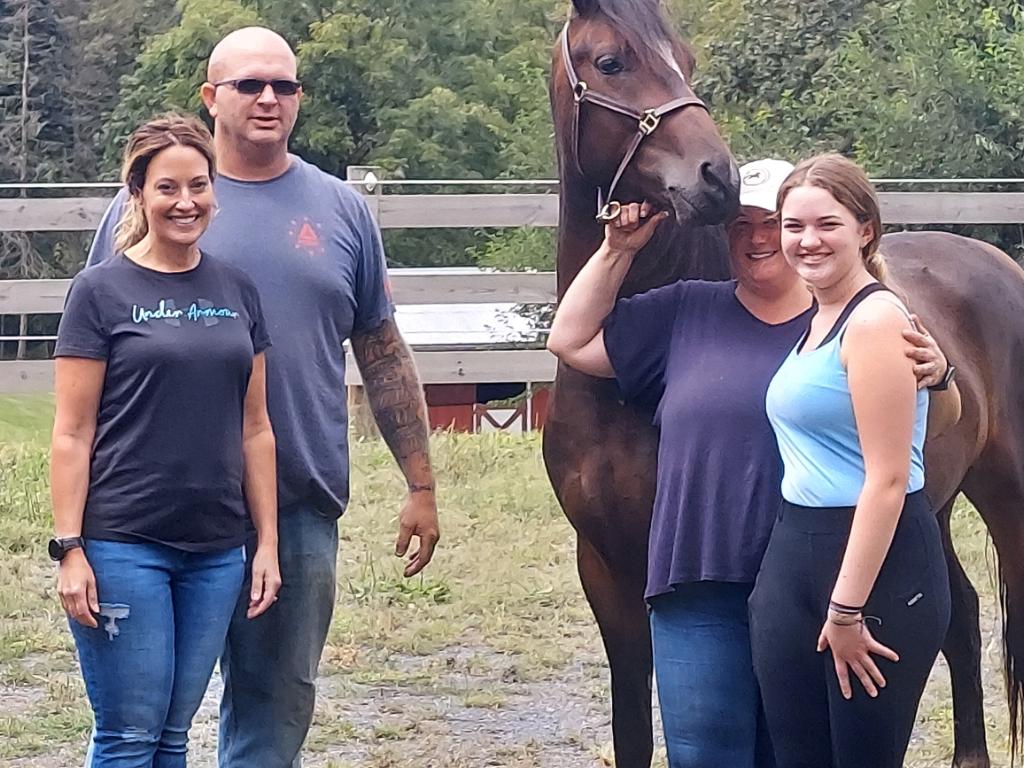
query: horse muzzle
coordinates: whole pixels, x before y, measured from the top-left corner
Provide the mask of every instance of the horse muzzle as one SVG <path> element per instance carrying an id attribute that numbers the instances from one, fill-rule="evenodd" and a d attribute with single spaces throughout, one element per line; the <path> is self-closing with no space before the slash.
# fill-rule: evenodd
<path id="1" fill-rule="evenodd" d="M 678 224 L 694 221 L 703 225 L 717 225 L 730 220 L 739 208 L 739 175 L 737 167 L 731 156 L 725 155 L 700 162 L 696 168 L 679 169 L 682 173 L 667 173 L 663 174 L 664 194 L 667 202 L 674 214 Z"/>

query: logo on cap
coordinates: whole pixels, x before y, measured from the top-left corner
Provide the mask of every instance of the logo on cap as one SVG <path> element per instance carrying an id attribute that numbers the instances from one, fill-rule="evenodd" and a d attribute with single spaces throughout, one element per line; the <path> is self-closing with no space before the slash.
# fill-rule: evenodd
<path id="1" fill-rule="evenodd" d="M 756 168 L 748 171 L 744 176 L 742 180 L 743 184 L 749 187 L 752 186 L 758 186 L 768 181 L 770 177 L 770 172 L 766 169 L 760 168 Z"/>

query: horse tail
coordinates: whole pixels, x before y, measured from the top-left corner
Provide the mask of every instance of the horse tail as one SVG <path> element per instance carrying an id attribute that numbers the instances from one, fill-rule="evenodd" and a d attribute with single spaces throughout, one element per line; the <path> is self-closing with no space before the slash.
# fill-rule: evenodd
<path id="1" fill-rule="evenodd" d="M 1008 579 L 1007 568 L 999 558 L 997 572 L 1001 608 L 1004 675 L 1008 708 L 1011 765 L 1016 765 L 1024 739 L 1024 572 L 1013 574 Z M 1018 567 L 1015 562 L 1010 568 L 1015 571 Z"/>

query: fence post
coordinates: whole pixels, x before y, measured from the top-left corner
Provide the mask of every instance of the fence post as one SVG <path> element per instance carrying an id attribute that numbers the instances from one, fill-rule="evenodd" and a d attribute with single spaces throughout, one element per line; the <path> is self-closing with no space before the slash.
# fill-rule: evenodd
<path id="1" fill-rule="evenodd" d="M 380 166 L 356 166 L 346 167 L 346 181 L 353 182 L 364 182 L 360 184 L 353 184 L 353 188 L 367 198 L 367 202 L 375 219 L 379 225 L 380 207 L 380 199 L 383 193 L 383 184 L 377 182 L 383 181 L 384 173 Z"/>
<path id="2" fill-rule="evenodd" d="M 375 220 L 379 225 L 380 207 L 380 197 L 383 185 L 376 182 L 383 177 L 382 169 L 377 166 L 347 166 L 346 171 L 346 181 L 363 183 L 351 185 L 354 189 L 365 197 Z M 373 438 L 380 436 L 363 386 L 349 386 L 347 395 L 351 429 L 358 438 Z"/>
<path id="3" fill-rule="evenodd" d="M 26 337 L 28 332 L 28 316 L 22 313 L 19 317 L 19 337 L 16 354 L 16 360 L 24 360 L 26 355 L 27 347 Z"/>

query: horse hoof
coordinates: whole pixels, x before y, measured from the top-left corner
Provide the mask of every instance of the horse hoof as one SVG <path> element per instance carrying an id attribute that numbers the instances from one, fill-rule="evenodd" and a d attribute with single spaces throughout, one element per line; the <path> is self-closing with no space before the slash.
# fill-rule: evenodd
<path id="1" fill-rule="evenodd" d="M 958 758 L 954 758 L 952 764 L 952 768 L 991 768 L 991 764 L 988 755 L 973 755 L 971 756 L 965 756 Z"/>

